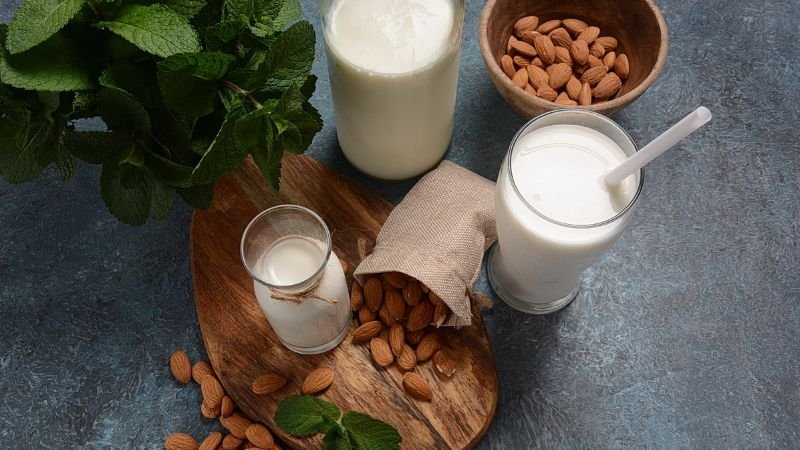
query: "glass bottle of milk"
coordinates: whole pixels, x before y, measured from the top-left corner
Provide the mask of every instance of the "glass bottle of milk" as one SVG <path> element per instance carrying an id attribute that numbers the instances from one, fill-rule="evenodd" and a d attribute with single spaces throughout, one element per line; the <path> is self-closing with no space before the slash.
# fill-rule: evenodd
<path id="1" fill-rule="evenodd" d="M 322 0 L 321 5 L 330 81 L 333 98 L 337 133 L 340 146 L 347 159 L 359 170 L 372 177 L 388 180 L 399 180 L 419 175 L 434 167 L 444 156 L 452 136 L 464 4 L 462 0 Z"/>
<path id="2" fill-rule="evenodd" d="M 488 262 L 489 279 L 497 294 L 512 307 L 528 313 L 543 314 L 557 311 L 571 302 L 578 293 L 581 273 L 614 244 L 628 225 L 643 185 L 643 170 L 627 178 L 615 190 L 607 191 L 600 179 L 606 170 L 617 165 L 637 151 L 636 145 L 624 130 L 608 118 L 588 111 L 562 110 L 542 115 L 528 122 L 513 139 L 500 171 L 496 191 L 496 214 L 498 242 L 492 249 Z"/>
<path id="3" fill-rule="evenodd" d="M 331 237 L 327 227 L 320 217 L 309 209 L 294 205 L 281 205 L 266 210 L 254 218 L 246 228 L 241 240 L 241 258 L 246 269 L 252 277 L 256 297 L 270 325 L 282 343 L 289 349 L 302 354 L 315 354 L 324 352 L 337 346 L 347 334 L 351 320 L 350 301 L 343 268 L 340 261 L 332 249 Z"/>

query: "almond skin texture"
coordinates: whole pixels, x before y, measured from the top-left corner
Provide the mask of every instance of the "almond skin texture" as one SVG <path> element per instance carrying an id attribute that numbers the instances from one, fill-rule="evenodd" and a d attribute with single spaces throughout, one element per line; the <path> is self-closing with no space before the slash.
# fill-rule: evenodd
<path id="1" fill-rule="evenodd" d="M 630 70 L 628 58 L 625 54 L 619 54 L 616 59 L 614 65 L 614 72 L 622 79 L 627 79 Z"/>
<path id="2" fill-rule="evenodd" d="M 406 305 L 402 295 L 399 291 L 395 290 L 385 292 L 385 305 L 388 310 L 390 315 L 397 320 L 401 320 L 405 317 Z M 526 75 L 526 84 L 527 82 L 527 73 Z"/>
<path id="3" fill-rule="evenodd" d="M 334 380 L 335 374 L 330 368 L 318 368 L 310 373 L 305 380 L 302 387 L 302 394 L 315 394 L 321 392 L 329 387 Z M 249 440 L 258 445 L 255 441 L 248 436 Z"/>
<path id="4" fill-rule="evenodd" d="M 576 39 L 585 41 L 589 45 L 593 43 L 595 39 L 599 36 L 600 32 L 600 28 L 593 26 L 589 26 L 582 31 L 581 31 Z"/>
<path id="5" fill-rule="evenodd" d="M 618 42 L 616 38 L 609 36 L 604 36 L 596 39 L 595 43 L 603 47 L 606 52 L 615 50 L 618 46 Z"/>
<path id="6" fill-rule="evenodd" d="M 562 22 L 563 27 L 569 31 L 573 36 L 577 36 L 581 32 L 588 27 L 588 23 L 578 19 L 570 18 L 568 19 L 564 19 Z"/>
<path id="7" fill-rule="evenodd" d="M 582 85 L 580 81 L 573 75 L 568 81 L 565 86 L 566 93 L 567 93 L 569 98 L 573 100 L 577 101 Z"/>
<path id="8" fill-rule="evenodd" d="M 561 26 L 561 20 L 555 19 L 554 20 L 550 20 L 543 23 L 538 27 L 536 31 L 543 34 L 547 34 Z"/>
<path id="9" fill-rule="evenodd" d="M 525 41 L 517 41 L 512 43 L 511 48 L 519 54 L 529 57 L 533 57 L 537 56 L 537 51 L 539 51 Z"/>
<path id="10" fill-rule="evenodd" d="M 562 47 L 555 47 L 555 63 L 563 63 L 571 66 L 573 65 L 573 61 L 568 48 Z"/>
<path id="11" fill-rule="evenodd" d="M 433 325 L 437 328 L 443 325 L 445 321 L 446 321 L 450 311 L 449 307 L 445 303 L 441 303 L 436 305 L 434 309 L 433 320 Z"/>
<path id="12" fill-rule="evenodd" d="M 246 431 L 252 423 L 250 420 L 238 414 L 233 414 L 230 416 L 221 418 L 220 422 L 231 434 L 240 439 L 246 439 Z"/>
<path id="13" fill-rule="evenodd" d="M 374 321 L 367 322 L 358 327 L 353 333 L 353 338 L 352 338 L 354 342 L 367 342 L 371 339 L 378 336 L 381 332 L 383 328 L 382 322 L 376 320 L 372 320 Z"/>
<path id="14" fill-rule="evenodd" d="M 562 104 L 565 102 L 570 100 L 568 94 L 565 92 L 560 92 L 557 97 L 555 101 L 555 103 Z"/>
<path id="15" fill-rule="evenodd" d="M 588 57 L 588 59 L 587 63 L 589 68 L 592 68 L 601 66 L 605 66 L 602 61 L 602 60 L 595 56 L 590 54 Z"/>
<path id="16" fill-rule="evenodd" d="M 221 385 L 217 379 L 213 377 L 205 377 L 201 384 L 201 390 L 204 401 L 208 403 L 208 406 L 215 410 L 219 408 L 223 397 L 225 393 Z"/>
<path id="17" fill-rule="evenodd" d="M 202 416 L 211 419 L 215 419 L 221 415 L 221 406 L 215 408 L 209 404 L 209 402 L 204 400 L 201 404 L 200 410 Z"/>
<path id="18" fill-rule="evenodd" d="M 420 301 L 422 296 L 422 292 L 419 281 L 414 280 L 410 280 L 409 282 L 403 290 L 403 296 L 405 301 L 408 306 L 413 306 L 417 305 Z M 513 79 L 513 74 L 509 77 Z"/>
<path id="19" fill-rule="evenodd" d="M 407 393 L 413 397 L 419 400 L 430 402 L 432 399 L 433 394 L 431 389 L 427 382 L 419 375 L 413 372 L 406 372 L 403 377 L 403 386 Z"/>
<path id="20" fill-rule="evenodd" d="M 616 61 L 616 53 L 613 51 L 609 51 L 604 57 L 602 61 L 603 61 L 604 65 L 610 70 L 612 70 Z"/>
<path id="21" fill-rule="evenodd" d="M 524 32 L 536 30 L 539 24 L 539 20 L 537 16 L 528 16 L 520 19 L 515 23 L 513 29 L 514 33 L 517 37 L 521 38 Z"/>
<path id="22" fill-rule="evenodd" d="M 621 88 L 622 82 L 616 73 L 612 72 L 606 75 L 596 86 L 592 92 L 594 97 L 600 99 L 606 99 L 611 97 L 617 93 Z"/>
<path id="23" fill-rule="evenodd" d="M 423 329 L 432 322 L 434 307 L 430 302 L 424 301 L 411 309 L 406 325 L 406 327 L 409 331 L 414 332 Z"/>
<path id="24" fill-rule="evenodd" d="M 528 75 L 530 84 L 533 88 L 537 89 L 543 86 L 549 86 L 549 76 L 547 72 L 543 69 L 537 66 L 532 64 L 527 67 Z"/>
<path id="25" fill-rule="evenodd" d="M 386 327 L 390 327 L 397 323 L 397 321 L 390 313 L 388 308 L 385 302 L 381 307 L 378 312 L 378 316 L 380 320 Z"/>
<path id="26" fill-rule="evenodd" d="M 392 326 L 389 332 L 388 338 L 389 342 L 392 352 L 395 356 L 399 356 L 402 351 L 405 344 L 405 331 L 402 325 L 398 324 Z"/>
<path id="27" fill-rule="evenodd" d="M 590 49 L 590 54 L 594 56 L 599 59 L 602 59 L 605 54 L 605 49 L 600 45 L 595 42 L 595 43 L 591 44 Z"/>
<path id="28" fill-rule="evenodd" d="M 222 434 L 219 432 L 213 432 L 206 437 L 200 445 L 198 450 L 217 450 L 217 448 L 220 444 L 222 440 Z"/>
<path id="29" fill-rule="evenodd" d="M 364 298 L 363 289 L 358 282 L 354 281 L 351 287 L 350 299 L 351 303 L 351 310 L 355 312 L 359 310 L 363 306 L 364 302 Z"/>
<path id="30" fill-rule="evenodd" d="M 525 87 L 525 91 L 530 94 L 534 96 L 536 96 L 536 89 L 534 88 L 529 84 Z"/>
<path id="31" fill-rule="evenodd" d="M 572 69 L 569 65 L 561 63 L 550 65 L 546 70 L 549 76 L 549 85 L 552 89 L 557 90 L 564 86 L 569 80 L 572 75 Z"/>
<path id="32" fill-rule="evenodd" d="M 554 45 L 566 48 L 570 47 L 573 40 L 572 39 L 567 30 L 562 27 L 559 27 L 549 33 L 549 37 L 550 37 Z"/>
<path id="33" fill-rule="evenodd" d="M 455 363 L 453 360 L 445 350 L 440 350 L 435 353 L 433 357 L 433 361 L 434 365 L 439 373 L 447 377 L 451 377 L 456 370 Z"/>
<path id="34" fill-rule="evenodd" d="M 387 272 L 382 275 L 383 280 L 390 284 L 394 288 L 399 289 L 403 289 L 406 285 L 408 281 L 408 277 L 404 274 L 399 272 Z"/>
<path id="35" fill-rule="evenodd" d="M 538 36 L 542 34 L 536 31 L 527 31 L 525 32 L 524 32 L 521 38 L 523 41 L 531 45 L 534 45 L 535 40 L 536 36 Z"/>
<path id="36" fill-rule="evenodd" d="M 581 76 L 581 82 L 588 83 L 593 86 L 600 82 L 606 75 L 608 71 L 604 64 L 600 66 L 594 67 L 589 69 Z"/>
<path id="37" fill-rule="evenodd" d="M 531 61 L 531 65 L 536 66 L 540 68 L 544 69 L 544 64 L 541 59 L 542 58 L 537 57 L 532 60 Z"/>
<path id="38" fill-rule="evenodd" d="M 271 433 L 263 424 L 253 423 L 246 429 L 246 437 L 250 443 L 258 447 L 265 448 L 269 448 L 275 443 Z"/>
<path id="39" fill-rule="evenodd" d="M 282 388 L 287 382 L 286 378 L 281 375 L 273 373 L 269 373 L 258 377 L 252 382 L 252 390 L 255 394 L 262 395 L 270 394 L 275 392 Z"/>
<path id="40" fill-rule="evenodd" d="M 383 300 L 383 287 L 381 281 L 377 278 L 372 277 L 367 279 L 363 287 L 366 305 L 372 312 L 377 312 L 379 309 Z"/>
<path id="41" fill-rule="evenodd" d="M 233 412 L 235 408 L 235 405 L 232 399 L 226 394 L 221 401 L 220 410 L 220 416 L 225 417 L 230 416 Z"/>
<path id="42" fill-rule="evenodd" d="M 365 324 L 372 321 L 375 321 L 377 317 L 376 313 L 370 310 L 370 308 L 365 305 L 359 310 L 358 316 L 360 324 Z"/>
<path id="43" fill-rule="evenodd" d="M 514 67 L 513 58 L 507 54 L 506 54 L 501 57 L 500 64 L 503 71 L 509 78 L 513 78 L 516 71 Z"/>
<path id="44" fill-rule="evenodd" d="M 553 89 L 548 86 L 541 86 L 537 91 L 537 96 L 547 101 L 553 102 L 556 99 L 558 94 Z"/>
<path id="45" fill-rule="evenodd" d="M 422 339 L 417 347 L 416 351 L 417 363 L 422 362 L 427 360 L 437 351 L 441 348 L 441 344 L 438 335 L 432 333 L 427 335 Z"/>
<path id="46" fill-rule="evenodd" d="M 188 434 L 184 433 L 174 433 L 166 438 L 164 446 L 166 450 L 198 450 L 198 444 L 196 440 Z"/>
<path id="47" fill-rule="evenodd" d="M 536 54 L 532 56 L 537 56 L 541 59 L 545 66 L 549 65 L 553 63 L 555 59 L 555 47 L 551 39 L 547 36 L 542 35 L 535 38 L 534 45 Z"/>
<path id="48" fill-rule="evenodd" d="M 589 55 L 589 48 L 586 42 L 582 40 L 574 40 L 570 47 L 570 54 L 573 60 L 576 64 L 581 65 L 587 64 Z"/>
<path id="49" fill-rule="evenodd" d="M 175 351 L 170 357 L 169 365 L 173 376 L 178 381 L 186 385 L 190 381 L 192 374 L 192 366 L 189 358 L 186 352 L 182 351 Z"/>
<path id="50" fill-rule="evenodd" d="M 205 377 L 210 375 L 214 376 L 213 371 L 209 364 L 204 361 L 197 361 L 192 367 L 192 379 L 199 385 Z"/>
<path id="51" fill-rule="evenodd" d="M 506 51 L 507 53 L 511 53 L 512 49 L 512 44 L 517 41 L 519 40 L 512 34 L 509 38 L 507 45 Z"/>
<path id="52" fill-rule="evenodd" d="M 222 450 L 233 450 L 238 449 L 241 444 L 244 441 L 231 434 L 228 434 L 223 438 L 221 446 Z"/>
<path id="53" fill-rule="evenodd" d="M 516 86 L 524 89 L 528 82 L 528 75 L 526 69 L 520 69 L 516 71 L 516 72 L 512 80 Z"/>
<path id="54" fill-rule="evenodd" d="M 513 64 L 520 68 L 524 68 L 528 66 L 530 64 L 530 60 L 522 56 L 517 55 L 513 57 Z"/>
<path id="55" fill-rule="evenodd" d="M 417 361 L 415 352 L 409 345 L 405 344 L 400 354 L 397 358 L 397 364 L 399 368 L 406 371 L 413 370 L 416 365 Z"/>
<path id="56" fill-rule="evenodd" d="M 578 100 L 578 104 L 582 106 L 586 106 L 591 105 L 592 101 L 592 91 L 591 87 L 589 83 L 583 83 L 579 95 Z"/>
<path id="57" fill-rule="evenodd" d="M 388 342 L 380 338 L 373 338 L 370 342 L 370 348 L 372 357 L 376 364 L 382 367 L 388 367 L 395 360 Z"/>

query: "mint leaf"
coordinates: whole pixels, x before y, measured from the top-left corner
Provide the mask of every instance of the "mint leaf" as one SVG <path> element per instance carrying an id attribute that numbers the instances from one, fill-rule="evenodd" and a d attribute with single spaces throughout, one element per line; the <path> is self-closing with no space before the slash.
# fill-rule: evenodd
<path id="1" fill-rule="evenodd" d="M 331 403 L 309 395 L 293 395 L 285 398 L 279 403 L 275 418 L 276 423 L 284 431 L 292 435 L 302 437 L 325 431 L 330 426 L 325 419 L 337 421 L 341 414 L 338 408 Z"/>
<path id="2" fill-rule="evenodd" d="M 111 65 L 100 75 L 99 80 L 100 85 L 106 87 L 112 87 L 124 91 L 137 99 L 144 105 L 150 107 L 154 107 L 160 103 L 160 97 L 154 68 L 152 63 L 146 62 L 133 63 L 129 61 L 119 61 Z"/>
<path id="3" fill-rule="evenodd" d="M 194 184 L 208 184 L 213 182 L 240 164 L 247 154 L 247 148 L 236 145 L 234 134 L 235 122 L 241 115 L 237 110 L 229 112 L 227 117 L 214 140 L 193 171 L 192 180 Z"/>
<path id="4" fill-rule="evenodd" d="M 72 43 L 60 34 L 55 34 L 44 42 L 26 52 L 11 56 L 4 47 L 0 45 L 0 81 L 14 87 L 30 90 L 53 91 L 64 91 L 89 89 L 93 87 L 93 83 L 78 51 Z M 0 43 L 5 42 L 5 35 L 4 28 L 0 27 Z"/>
<path id="5" fill-rule="evenodd" d="M 173 161 L 152 151 L 145 150 L 145 160 L 144 165 L 160 180 L 169 186 L 180 187 L 187 187 L 191 186 L 191 182 L 193 167 L 180 164 Z"/>
<path id="6" fill-rule="evenodd" d="M 309 22 L 302 21 L 293 25 L 279 35 L 268 51 L 264 61 L 258 68 L 258 70 L 249 81 L 249 85 L 264 91 L 281 91 L 290 87 L 294 84 L 300 84 L 305 81 L 312 66 L 315 50 L 315 33 Z"/>
<path id="7" fill-rule="evenodd" d="M 161 3 L 181 15 L 189 19 L 190 19 L 200 12 L 208 3 L 204 0 L 163 0 Z"/>
<path id="8" fill-rule="evenodd" d="M 177 188 L 176 191 L 188 204 L 194 208 L 205 210 L 209 208 L 211 204 L 213 196 L 213 184 L 202 185 L 185 188 Z"/>
<path id="9" fill-rule="evenodd" d="M 251 153 L 256 164 L 269 185 L 273 190 L 278 191 L 280 186 L 281 164 L 283 153 L 283 149 L 280 145 L 276 145 L 273 128 L 268 121 L 263 129 L 264 133 L 265 141 L 262 145 L 257 145 L 251 148 Z"/>
<path id="10" fill-rule="evenodd" d="M 141 131 L 147 133 L 151 132 L 151 124 L 148 112 L 134 97 L 123 91 L 113 88 L 105 88 L 100 90 L 96 98 L 97 106 L 101 116 L 109 128 L 115 131 L 128 132 Z"/>
<path id="11" fill-rule="evenodd" d="M 240 18 L 236 19 L 232 19 L 224 20 L 206 29 L 205 39 L 207 50 L 217 50 L 222 48 L 226 44 L 234 40 L 238 35 L 240 31 L 246 24 L 246 22 Z"/>
<path id="12" fill-rule="evenodd" d="M 151 176 L 148 176 L 147 179 L 150 196 L 150 216 L 156 219 L 162 220 L 167 217 L 174 201 L 175 190 Z"/>
<path id="13" fill-rule="evenodd" d="M 75 174 L 75 161 L 71 154 L 69 154 L 63 144 L 63 136 L 65 133 L 65 125 L 63 121 L 59 121 L 56 125 L 52 127 L 47 139 L 44 143 L 34 150 L 34 156 L 38 165 L 45 167 L 51 163 L 55 164 L 61 176 L 64 181 L 68 180 Z"/>
<path id="14" fill-rule="evenodd" d="M 140 225 L 145 223 L 151 214 L 151 199 L 149 182 L 143 169 L 127 164 L 120 165 L 109 163 L 104 164 L 100 179 L 101 195 L 110 212 L 121 221 L 130 225 Z"/>
<path id="15" fill-rule="evenodd" d="M 364 414 L 352 411 L 348 411 L 343 414 L 341 424 L 349 431 L 350 435 L 358 450 L 379 450 L 400 449 L 399 445 L 401 438 L 397 430 L 388 424 Z"/>
<path id="16" fill-rule="evenodd" d="M 200 48 L 199 38 L 196 32 L 184 17 L 163 5 L 157 4 L 146 6 L 134 4 L 122 6 L 114 20 L 97 22 L 96 26 L 107 29 L 135 45 L 144 51 L 158 56 L 165 57 L 180 53 L 187 53 L 198 52 Z"/>
<path id="17" fill-rule="evenodd" d="M 266 117 L 268 113 L 265 107 L 257 110 L 252 111 L 236 121 L 234 133 L 237 145 L 245 147 L 252 147 L 258 145 L 266 145 L 269 124 Z"/>
<path id="18" fill-rule="evenodd" d="M 302 11 L 299 0 L 284 0 L 282 6 L 277 15 L 273 20 L 273 26 L 278 29 L 282 29 L 286 25 L 300 18 Z"/>
<path id="19" fill-rule="evenodd" d="M 25 110 L 14 110 L 10 109 L 0 112 L 0 175 L 9 183 L 19 183 L 28 181 L 40 174 L 44 167 L 36 162 L 36 151 L 50 136 L 52 123 L 46 120 L 31 120 L 30 112 Z"/>
<path id="20" fill-rule="evenodd" d="M 82 7 L 84 0 L 24 0 L 17 10 L 11 23 L 8 28 L 8 36 L 5 46 L 11 54 L 21 53 L 41 43 L 57 32 L 68 23 Z"/>
<path id="21" fill-rule="evenodd" d="M 349 432 L 338 424 L 335 427 L 327 431 L 323 439 L 323 450 L 352 450 L 353 448 Z"/>
<path id="22" fill-rule="evenodd" d="M 231 55 L 218 52 L 206 52 L 202 53 L 185 53 L 172 56 L 158 63 L 158 77 L 161 93 L 166 105 L 179 113 L 194 117 L 204 116 L 214 110 L 214 103 L 217 97 L 217 81 L 223 77 L 234 59 Z"/>
<path id="23" fill-rule="evenodd" d="M 119 149 L 131 149 L 134 144 L 134 142 L 130 135 L 122 133 L 110 131 L 90 131 L 76 132 L 67 132 L 63 137 L 63 148 L 75 157 L 91 164 L 100 164 L 116 154 Z"/>

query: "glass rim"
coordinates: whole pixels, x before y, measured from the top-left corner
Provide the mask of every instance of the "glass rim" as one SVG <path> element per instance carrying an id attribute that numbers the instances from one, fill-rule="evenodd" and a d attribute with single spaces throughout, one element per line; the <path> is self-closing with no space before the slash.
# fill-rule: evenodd
<path id="1" fill-rule="evenodd" d="M 254 280 L 271 289 L 275 289 L 289 291 L 301 290 L 305 284 L 319 276 L 325 269 L 332 253 L 332 239 L 330 231 L 322 218 L 316 213 L 310 209 L 299 205 L 289 204 L 284 204 L 271 207 L 259 213 L 249 222 L 242 234 L 240 242 L 240 258 L 243 265 L 248 273 Z M 283 285 L 273 284 L 266 281 L 255 275 L 248 264 L 245 257 L 245 240 L 254 225 L 259 221 L 269 215 L 288 210 L 299 211 L 308 215 L 320 224 L 325 233 L 326 243 L 325 255 L 320 265 L 314 273 L 300 282 L 289 285 Z"/>
<path id="2" fill-rule="evenodd" d="M 569 113 L 585 114 L 604 121 L 621 132 L 630 142 L 635 152 L 640 151 L 636 143 L 627 132 L 627 131 L 614 121 L 604 115 L 591 111 L 579 109 L 557 109 L 555 110 L 546 112 L 529 120 L 516 132 L 511 141 L 505 158 L 505 162 L 509 176 L 510 183 L 513 188 L 514 192 L 527 208 L 535 214 L 551 223 L 561 226 L 579 229 L 584 229 L 597 228 L 615 222 L 626 214 L 633 206 L 639 198 L 643 188 L 645 173 L 645 168 L 639 169 L 639 181 L 637 189 L 634 195 L 626 206 L 619 212 L 613 216 L 605 220 L 590 224 L 576 224 L 560 221 L 547 215 L 531 205 L 521 193 L 515 182 L 511 162 L 512 156 L 516 142 L 522 137 L 522 133 L 530 126 L 541 119 L 548 116 Z"/>

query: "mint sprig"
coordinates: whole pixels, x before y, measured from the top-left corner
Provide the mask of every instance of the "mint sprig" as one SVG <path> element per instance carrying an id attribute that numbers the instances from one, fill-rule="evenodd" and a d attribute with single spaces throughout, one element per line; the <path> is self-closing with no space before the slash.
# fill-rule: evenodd
<path id="1" fill-rule="evenodd" d="M 284 398 L 279 404 L 275 419 L 278 426 L 285 432 L 298 437 L 304 437 L 319 433 L 325 433 L 323 442 L 325 450 L 385 450 L 398 449 L 401 438 L 397 430 L 389 424 L 373 418 L 365 414 L 353 411 L 340 411 L 334 404 L 309 395 L 295 395 Z"/>

